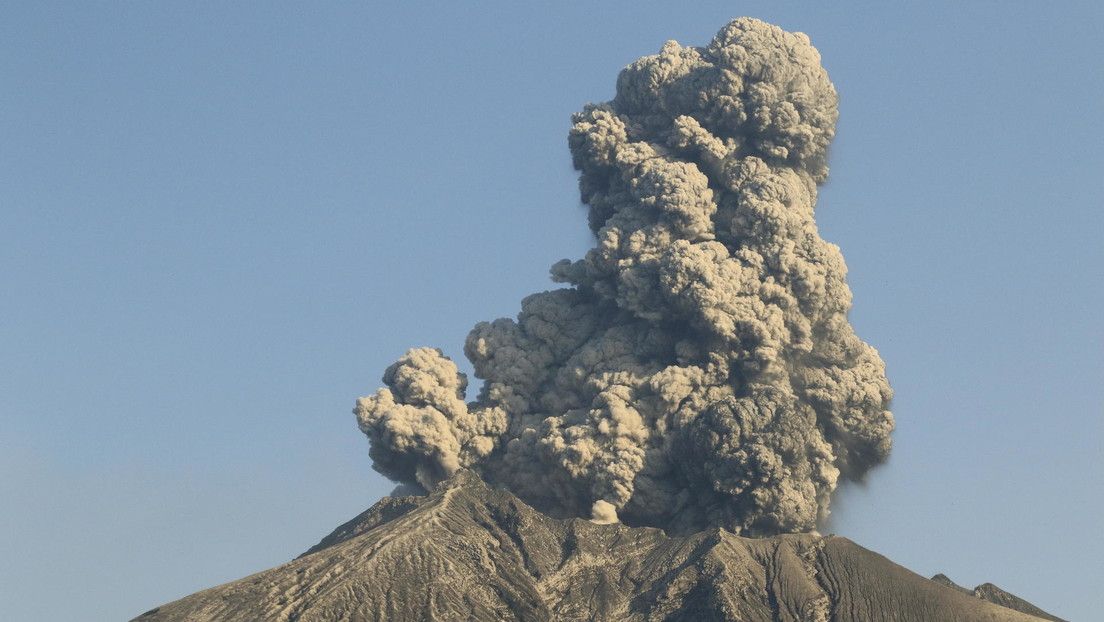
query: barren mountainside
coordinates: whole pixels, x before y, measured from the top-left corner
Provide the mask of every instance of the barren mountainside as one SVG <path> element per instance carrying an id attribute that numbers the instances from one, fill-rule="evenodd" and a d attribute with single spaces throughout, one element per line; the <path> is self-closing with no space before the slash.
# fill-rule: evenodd
<path id="1" fill-rule="evenodd" d="M 493 490 L 469 471 L 461 471 L 427 497 L 388 497 L 333 532 L 299 558 L 281 566 L 192 595 L 142 614 L 135 622 L 202 622 L 256 620 L 296 622 L 455 620 L 581 621 L 586 620 L 677 621 L 730 620 L 753 621 L 1028 621 L 1041 619 L 991 602 L 948 581 L 928 580 L 840 536 L 784 535 L 759 539 L 741 538 L 719 528 L 684 537 L 668 537 L 659 529 L 554 519 L 537 512 L 505 490 Z M 1026 602 L 989 585 L 1014 604 Z"/>
<path id="2" fill-rule="evenodd" d="M 1032 604 L 990 583 L 984 583 L 971 590 L 959 585 L 943 574 L 936 574 L 932 580 L 968 595 L 1012 609 L 1055 622 L 1065 622 L 1060 618 L 1049 614 Z"/>

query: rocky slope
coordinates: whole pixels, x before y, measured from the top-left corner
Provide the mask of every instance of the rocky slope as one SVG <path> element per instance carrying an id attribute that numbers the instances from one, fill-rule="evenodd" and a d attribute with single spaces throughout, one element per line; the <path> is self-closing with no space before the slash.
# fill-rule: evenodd
<path id="1" fill-rule="evenodd" d="M 479 478 L 462 471 L 428 497 L 387 498 L 329 535 L 301 557 L 282 566 L 188 596 L 138 616 L 140 622 L 201 622 L 251 620 L 298 622 L 456 620 L 580 621 L 585 620 L 678 621 L 731 620 L 754 621 L 1036 621 L 1040 618 L 974 597 L 973 593 L 921 577 L 840 536 L 786 535 L 762 539 L 741 538 L 719 529 L 680 538 L 668 537 L 658 529 L 595 524 L 581 519 L 556 520 L 534 511 L 507 491 L 488 489 Z"/>
<path id="2" fill-rule="evenodd" d="M 979 585 L 972 590 L 959 585 L 943 574 L 938 574 L 932 577 L 932 581 L 942 584 L 962 593 L 1018 611 L 1054 622 L 1066 622 L 1060 618 L 1049 614 L 1032 604 L 990 583 L 986 583 Z"/>

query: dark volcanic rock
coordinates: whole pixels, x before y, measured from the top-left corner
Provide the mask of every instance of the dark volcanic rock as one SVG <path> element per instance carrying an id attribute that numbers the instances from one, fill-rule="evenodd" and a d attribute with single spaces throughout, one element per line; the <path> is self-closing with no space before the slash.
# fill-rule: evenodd
<path id="1" fill-rule="evenodd" d="M 754 621 L 1027 621 L 1040 619 L 950 589 L 913 573 L 844 538 L 796 534 L 749 540 L 719 529 L 675 539 L 656 529 L 594 524 L 581 519 L 557 520 L 538 513 L 506 491 L 488 489 L 478 477 L 463 471 L 428 497 L 388 498 L 340 528 L 293 562 L 172 602 L 136 618 L 142 622 L 200 622 L 254 620 L 297 622 L 455 620 L 572 621 L 576 620 L 685 621 L 735 620 Z"/>

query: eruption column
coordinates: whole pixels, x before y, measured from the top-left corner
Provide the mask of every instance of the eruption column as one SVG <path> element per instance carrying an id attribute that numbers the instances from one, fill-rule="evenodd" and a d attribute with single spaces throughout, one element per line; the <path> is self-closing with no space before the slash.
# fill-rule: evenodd
<path id="1" fill-rule="evenodd" d="M 553 280 L 568 286 L 524 298 L 518 318 L 479 323 L 466 339 L 465 351 L 483 385 L 475 400 L 465 404 L 467 378 L 438 349 L 413 349 L 386 370 L 384 388 L 356 403 L 359 427 L 370 439 L 375 468 L 390 479 L 430 489 L 462 467 L 474 470 L 490 483 L 506 487 L 545 513 L 659 527 L 681 534 L 717 525 L 751 537 L 813 530 L 826 511 L 839 477 L 856 479 L 888 457 L 893 419 L 887 408 L 892 394 L 876 351 L 856 337 L 846 317 L 852 302 L 840 249 L 820 238 L 813 218 L 818 185 L 827 179 L 826 150 L 835 130 L 838 97 L 807 37 L 747 18 L 732 21 L 703 49 L 666 42 L 659 54 L 638 60 L 620 72 L 615 99 L 575 113 L 568 140 L 596 244 L 580 261 L 563 260 L 552 267 Z"/>

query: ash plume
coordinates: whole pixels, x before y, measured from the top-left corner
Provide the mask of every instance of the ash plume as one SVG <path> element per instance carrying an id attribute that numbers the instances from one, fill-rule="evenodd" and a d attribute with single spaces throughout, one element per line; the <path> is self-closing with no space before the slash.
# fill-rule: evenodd
<path id="1" fill-rule="evenodd" d="M 613 101 L 588 105 L 574 117 L 568 140 L 596 244 L 580 261 L 563 260 L 552 267 L 553 280 L 568 286 L 525 297 L 518 317 L 477 324 L 463 348 L 483 384 L 474 401 L 466 402 L 467 379 L 438 349 L 413 349 L 386 370 L 384 388 L 356 403 L 359 428 L 369 437 L 375 469 L 397 482 L 430 490 L 461 468 L 471 469 L 550 515 L 658 527 L 681 534 L 717 525 L 748 536 L 810 531 L 825 514 L 839 478 L 858 479 L 888 456 L 893 419 L 887 409 L 892 393 L 876 350 L 857 338 L 845 317 L 852 302 L 840 249 L 820 238 L 813 218 L 818 185 L 827 179 L 826 153 L 837 119 L 837 94 L 807 37 L 744 17 L 727 24 L 707 47 L 682 47 L 670 40 L 657 55 L 642 58 L 621 71 Z"/>

